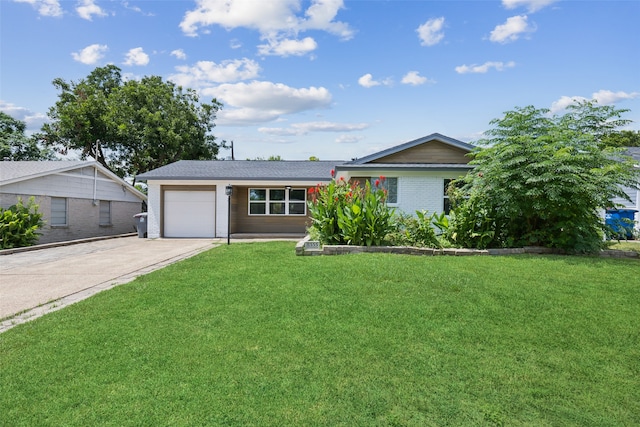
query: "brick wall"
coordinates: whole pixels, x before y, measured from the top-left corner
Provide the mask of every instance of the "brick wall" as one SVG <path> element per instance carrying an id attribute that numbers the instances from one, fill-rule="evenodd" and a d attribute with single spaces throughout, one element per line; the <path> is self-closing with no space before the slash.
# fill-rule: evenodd
<path id="1" fill-rule="evenodd" d="M 436 212 L 441 213 L 443 209 L 443 178 L 439 177 L 401 176 L 398 182 L 398 209 L 410 214 L 414 214 L 418 210 L 427 210 L 431 213 Z"/>
<path id="2" fill-rule="evenodd" d="M 36 196 L 35 201 L 39 206 L 39 210 L 42 214 L 46 224 L 39 232 L 41 233 L 38 243 L 47 243 L 80 239 L 84 238 L 131 233 L 136 231 L 134 215 L 141 212 L 142 207 L 141 202 L 127 202 L 111 201 L 111 225 L 99 225 L 99 204 L 95 205 L 91 199 L 68 198 L 67 213 L 67 226 L 50 226 L 49 221 L 51 210 L 51 198 L 47 196 Z M 25 204 L 30 195 L 2 194 L 0 200 L 1 207 L 7 207 L 16 203 L 18 197 L 22 197 Z"/>

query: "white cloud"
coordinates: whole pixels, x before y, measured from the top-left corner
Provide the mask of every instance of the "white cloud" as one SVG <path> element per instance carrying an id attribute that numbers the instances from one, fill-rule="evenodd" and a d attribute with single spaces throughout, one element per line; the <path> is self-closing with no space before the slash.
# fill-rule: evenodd
<path id="1" fill-rule="evenodd" d="M 342 144 L 343 143 L 347 144 L 356 143 L 364 139 L 364 136 L 358 135 L 342 135 L 337 138 L 336 138 L 335 142 L 338 143 Z"/>
<path id="2" fill-rule="evenodd" d="M 455 67 L 455 71 L 459 74 L 476 73 L 484 73 L 488 72 L 492 68 L 498 71 L 502 71 L 507 68 L 511 68 L 515 66 L 515 62 L 511 61 L 506 63 L 500 62 L 494 62 L 490 61 L 480 65 L 475 64 L 469 65 L 463 65 Z"/>
<path id="3" fill-rule="evenodd" d="M 182 49 L 175 49 L 177 50 L 173 50 L 170 54 L 178 59 L 185 60 L 187 59 L 187 55 L 185 53 Z"/>
<path id="4" fill-rule="evenodd" d="M 408 84 L 416 86 L 421 85 L 427 83 L 433 83 L 436 81 L 430 80 L 425 76 L 420 76 L 418 71 L 410 71 L 402 78 L 401 83 L 404 84 Z"/>
<path id="5" fill-rule="evenodd" d="M 108 49 L 107 45 L 93 44 L 86 47 L 78 52 L 71 53 L 73 59 L 84 64 L 90 65 L 95 64 L 101 59 L 103 58 L 105 53 Z"/>
<path id="6" fill-rule="evenodd" d="M 640 92 L 635 92 L 627 93 L 622 91 L 614 92 L 607 90 L 601 90 L 592 94 L 592 98 L 596 101 L 601 105 L 608 105 L 616 103 L 620 101 L 628 99 L 632 99 L 640 97 Z"/>
<path id="7" fill-rule="evenodd" d="M 381 85 L 390 86 L 393 84 L 393 80 L 391 78 L 387 78 L 381 81 L 374 80 L 372 74 L 368 73 L 358 78 L 358 83 L 362 86 L 368 88 Z"/>
<path id="8" fill-rule="evenodd" d="M 26 108 L 17 106 L 14 104 L 0 100 L 0 111 L 1 111 L 15 119 L 26 123 L 26 132 L 27 134 L 39 131 L 44 123 L 48 121 L 47 115 L 42 113 L 36 113 Z"/>
<path id="9" fill-rule="evenodd" d="M 362 86 L 368 88 L 380 85 L 380 82 L 373 80 L 373 78 L 372 74 L 368 73 L 358 78 L 358 83 Z"/>
<path id="10" fill-rule="evenodd" d="M 535 12 L 549 5 L 558 1 L 559 0 L 502 0 L 503 6 L 507 9 L 513 9 L 519 7 L 526 7 L 530 13 Z"/>
<path id="11" fill-rule="evenodd" d="M 256 78 L 259 74 L 260 70 L 258 63 L 250 59 L 244 58 L 243 59 L 229 60 L 222 61 L 220 64 L 210 61 L 199 61 L 193 66 L 179 66 L 175 69 L 180 73 L 169 76 L 168 79 L 181 86 L 197 89 L 208 88 L 219 83 L 226 83 L 252 79 Z"/>
<path id="12" fill-rule="evenodd" d="M 131 66 L 133 65 L 138 66 L 143 66 L 148 64 L 150 59 L 148 54 L 144 52 L 142 47 L 139 47 L 130 49 L 126 55 L 124 64 Z"/>
<path id="13" fill-rule="evenodd" d="M 264 81 L 253 81 L 249 83 L 226 84 L 201 90 L 203 94 L 215 97 L 225 105 L 225 109 L 221 110 L 218 115 L 218 123 L 235 125 L 252 124 L 276 120 L 283 115 L 296 113 L 309 110 L 328 108 L 332 98 L 330 93 L 325 87 L 293 88 L 283 84 Z"/>
<path id="14" fill-rule="evenodd" d="M 13 0 L 21 3 L 26 3 L 30 4 L 37 9 L 39 14 L 43 16 L 47 16 L 58 17 L 63 15 L 63 11 L 60 4 L 60 0 Z"/>
<path id="15" fill-rule="evenodd" d="M 81 0 L 78 7 L 76 7 L 76 11 L 81 18 L 91 21 L 93 16 L 106 16 L 107 14 L 103 9 L 94 2 L 96 0 Z"/>
<path id="16" fill-rule="evenodd" d="M 362 130 L 368 128 L 370 124 L 364 123 L 357 123 L 353 124 L 349 123 L 339 123 L 323 121 L 317 122 L 308 122 L 292 124 L 289 128 L 268 128 L 264 127 L 258 129 L 260 132 L 273 135 L 284 136 L 305 135 L 311 132 L 349 132 Z"/>
<path id="17" fill-rule="evenodd" d="M 593 93 L 591 99 L 580 96 L 562 96 L 551 104 L 550 111 L 552 113 L 556 113 L 565 110 L 568 106 L 576 103 L 590 100 L 595 101 L 600 105 L 610 105 L 628 99 L 632 99 L 640 97 L 640 92 L 631 92 L 629 93 L 621 91 L 615 92 L 607 90 L 600 90 L 600 91 Z"/>
<path id="18" fill-rule="evenodd" d="M 529 25 L 527 15 L 519 15 L 517 16 L 509 17 L 504 24 L 496 26 L 494 30 L 490 34 L 490 40 L 494 42 L 505 43 L 516 41 L 522 34 L 530 33 L 535 31 L 535 27 Z"/>
<path id="19" fill-rule="evenodd" d="M 423 24 L 419 26 L 417 30 L 419 37 L 421 41 L 421 45 L 426 46 L 432 46 L 438 44 L 444 37 L 443 29 L 445 20 L 444 16 L 443 17 L 430 19 Z"/>
<path id="20" fill-rule="evenodd" d="M 122 1 L 122 6 L 126 9 L 139 13 L 145 16 L 154 16 L 154 14 L 149 12 L 144 12 L 140 7 L 132 5 L 127 1 Z"/>
<path id="21" fill-rule="evenodd" d="M 195 36 L 205 28 L 212 25 L 219 25 L 229 30 L 240 27 L 249 28 L 260 32 L 262 40 L 267 40 L 269 44 L 260 46 L 261 51 L 266 47 L 281 45 L 270 41 L 293 41 L 300 32 L 311 30 L 322 30 L 339 36 L 344 39 L 350 39 L 353 35 L 353 31 L 349 28 L 348 24 L 334 20 L 339 10 L 344 7 L 343 0 L 312 0 L 311 4 L 301 16 L 301 0 L 274 0 L 258 2 L 254 0 L 197 0 L 195 9 L 188 11 L 180 24 L 182 31 L 189 36 Z M 283 49 L 284 55 L 290 55 L 292 46 Z M 308 52 L 309 40 L 305 39 L 303 48 Z M 266 49 L 273 55 L 279 54 L 277 49 Z M 298 41 L 296 52 L 302 52 Z"/>
<path id="22" fill-rule="evenodd" d="M 314 39 L 310 37 L 307 37 L 302 40 L 289 39 L 275 40 L 268 40 L 268 44 L 258 45 L 258 51 L 260 55 L 273 55 L 285 57 L 290 56 L 301 56 L 313 51 L 317 48 L 317 44 Z"/>

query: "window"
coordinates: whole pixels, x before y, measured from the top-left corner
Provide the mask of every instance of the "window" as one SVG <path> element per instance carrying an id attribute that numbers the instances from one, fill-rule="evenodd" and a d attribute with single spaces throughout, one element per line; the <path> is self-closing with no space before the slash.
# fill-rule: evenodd
<path id="1" fill-rule="evenodd" d="M 460 179 L 463 177 L 459 177 L 456 179 L 443 179 L 443 211 L 445 215 L 449 215 L 450 211 L 451 211 L 452 207 L 449 195 L 450 186 L 453 185 L 452 189 L 460 189 L 465 183 Z"/>
<path id="2" fill-rule="evenodd" d="M 451 179 L 444 179 L 443 184 L 444 182 L 443 189 L 443 211 L 445 215 L 449 215 L 449 214 L 451 210 L 451 204 L 449 196 L 448 191 L 449 186 L 453 180 Z"/>
<path id="3" fill-rule="evenodd" d="M 384 182 L 380 181 L 380 187 L 387 191 L 387 203 L 394 204 L 398 203 L 398 194 L 397 190 L 398 182 L 398 178 L 394 177 L 385 177 Z M 370 178 L 370 182 L 372 189 L 375 189 L 375 183 L 380 177 Z"/>
<path id="4" fill-rule="evenodd" d="M 102 201 L 101 199 L 100 204 L 99 221 L 99 225 L 111 225 L 111 202 L 109 201 Z"/>
<path id="5" fill-rule="evenodd" d="M 51 211 L 50 226 L 67 226 L 67 199 L 63 198 L 51 197 Z"/>
<path id="6" fill-rule="evenodd" d="M 251 188 L 249 191 L 249 215 L 306 215 L 306 189 L 257 189 Z"/>

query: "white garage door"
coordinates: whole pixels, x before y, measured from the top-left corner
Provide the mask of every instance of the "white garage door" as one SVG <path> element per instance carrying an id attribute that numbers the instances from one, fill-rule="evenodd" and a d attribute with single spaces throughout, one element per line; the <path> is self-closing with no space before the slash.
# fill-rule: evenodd
<path id="1" fill-rule="evenodd" d="M 199 238 L 204 237 L 215 237 L 215 191 L 164 191 L 164 237 L 195 237 Z"/>

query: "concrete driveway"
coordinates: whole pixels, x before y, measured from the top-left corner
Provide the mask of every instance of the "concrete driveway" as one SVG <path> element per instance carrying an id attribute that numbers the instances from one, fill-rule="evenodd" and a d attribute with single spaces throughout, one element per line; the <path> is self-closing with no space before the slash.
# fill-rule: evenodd
<path id="1" fill-rule="evenodd" d="M 140 239 L 136 237 L 117 238 L 43 249 L 0 256 L 0 320 L 0 333 L 14 326 L 88 297 L 96 293 L 130 281 L 140 275 L 153 271 L 211 248 L 220 243 L 220 240 L 200 239 Z"/>

